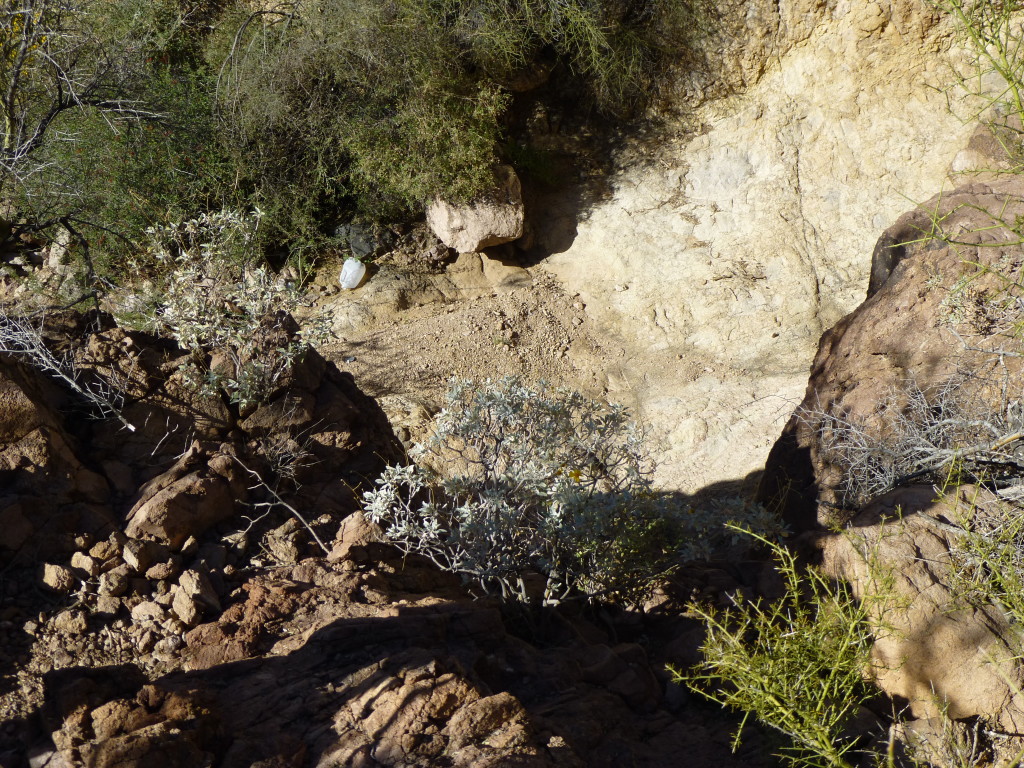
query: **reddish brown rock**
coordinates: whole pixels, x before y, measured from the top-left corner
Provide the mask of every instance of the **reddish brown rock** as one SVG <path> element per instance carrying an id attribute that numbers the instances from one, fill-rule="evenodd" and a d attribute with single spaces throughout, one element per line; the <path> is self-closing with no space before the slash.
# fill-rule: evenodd
<path id="1" fill-rule="evenodd" d="M 1019 732 L 1024 722 L 1024 673 L 1016 663 L 1019 637 L 1002 612 L 993 606 L 966 606 L 952 590 L 950 546 L 957 529 L 946 521 L 967 521 L 990 506 L 1005 503 L 984 489 L 965 485 L 939 501 L 932 486 L 911 486 L 880 497 L 855 517 L 849 530 L 839 534 L 819 534 L 814 540 L 826 572 L 851 583 L 855 593 L 870 610 L 877 628 L 873 654 L 875 680 L 890 695 L 906 701 L 914 718 L 938 718 L 945 715 L 957 721 L 981 716 L 1005 732 Z"/>
<path id="2" fill-rule="evenodd" d="M 1011 223 L 1024 214 L 1024 182 L 1015 176 L 989 184 L 977 184 L 939 195 L 903 217 L 879 239 L 871 281 L 872 293 L 864 303 L 823 335 L 812 368 L 806 394 L 768 458 L 759 493 L 761 500 L 780 510 L 793 528 L 804 531 L 851 516 L 842 499 L 842 469 L 824 456 L 819 434 L 827 414 L 862 423 L 872 435 L 884 428 L 877 420 L 880 404 L 912 380 L 923 392 L 935 391 L 959 372 L 967 374 L 965 395 L 991 399 L 993 408 L 1000 409 L 1000 391 L 991 382 L 1021 375 L 1024 358 L 992 354 L 991 349 L 1018 350 L 1021 340 L 999 334 L 994 326 L 1007 320 L 990 316 L 994 299 L 1005 291 L 1005 278 L 1020 279 L 1019 236 L 998 225 L 999 218 Z M 956 240 L 952 244 L 932 236 L 932 221 Z"/>
<path id="3" fill-rule="evenodd" d="M 147 484 L 142 491 L 141 497 L 129 513 L 126 534 L 135 539 L 150 539 L 178 550 L 190 536 L 200 536 L 212 525 L 235 514 L 237 501 L 244 499 L 244 485 L 237 470 L 229 457 L 218 454 L 211 456 L 196 443 L 173 467 Z"/>
<path id="4" fill-rule="evenodd" d="M 84 466 L 76 451 L 75 442 L 62 425 L 60 410 L 68 405 L 67 397 L 44 375 L 7 356 L 0 355 L 0 489 L 0 528 L 5 533 L 0 538 L 0 563 L 6 562 L 30 546 L 32 555 L 45 560 L 69 555 L 75 548 L 75 536 L 85 533 L 106 536 L 114 517 L 105 505 L 109 498 L 109 490 L 103 477 Z"/>

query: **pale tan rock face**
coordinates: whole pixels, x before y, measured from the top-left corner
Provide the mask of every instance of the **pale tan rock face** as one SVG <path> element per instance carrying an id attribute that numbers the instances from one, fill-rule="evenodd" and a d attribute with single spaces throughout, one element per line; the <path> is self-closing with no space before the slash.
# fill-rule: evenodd
<path id="1" fill-rule="evenodd" d="M 461 253 L 470 253 L 515 240 L 523 234 L 524 210 L 520 182 L 511 166 L 500 166 L 496 171 L 496 190 L 490 195 L 471 204 L 457 205 L 438 199 L 431 204 L 427 211 L 427 223 L 438 238 L 449 247 Z"/>
<path id="2" fill-rule="evenodd" d="M 610 180 L 611 195 L 588 211 L 568 249 L 548 259 L 544 265 L 585 301 L 588 311 L 620 349 L 608 359 L 609 397 L 634 405 L 658 442 L 659 484 L 689 492 L 757 470 L 803 390 L 819 335 L 864 299 L 874 241 L 906 208 L 943 188 L 952 160 L 965 148 L 973 128 L 949 112 L 945 95 L 936 89 L 952 80 L 945 53 L 948 32 L 925 3 L 848 0 L 836 3 L 784 2 L 777 14 L 748 3 L 746 25 L 773 33 L 752 37 L 754 52 L 744 51 L 729 65 L 738 83 L 756 82 L 739 95 L 706 103 L 695 115 L 700 132 L 680 130 L 676 139 L 626 151 L 621 170 Z M 557 234 L 540 231 L 541 242 Z"/>

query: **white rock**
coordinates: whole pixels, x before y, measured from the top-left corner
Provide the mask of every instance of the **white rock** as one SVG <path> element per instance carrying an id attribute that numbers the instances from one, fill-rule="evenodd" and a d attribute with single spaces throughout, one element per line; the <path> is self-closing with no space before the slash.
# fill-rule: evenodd
<path id="1" fill-rule="evenodd" d="M 461 253 L 477 252 L 485 248 L 516 240 L 523 235 L 524 211 L 520 182 L 514 170 L 508 166 L 501 166 L 496 170 L 497 190 L 472 204 L 457 205 L 436 199 L 429 207 L 427 213 L 427 223 L 437 237 L 449 247 Z"/>

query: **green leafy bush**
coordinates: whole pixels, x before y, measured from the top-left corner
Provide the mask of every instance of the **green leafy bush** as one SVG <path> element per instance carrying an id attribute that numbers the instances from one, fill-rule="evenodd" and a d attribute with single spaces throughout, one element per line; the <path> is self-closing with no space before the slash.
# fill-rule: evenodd
<path id="1" fill-rule="evenodd" d="M 184 220 L 204 210 L 219 210 L 238 201 L 225 179 L 230 178 L 232 169 L 218 142 L 206 77 L 200 73 L 165 69 L 147 75 L 147 87 L 160 94 L 148 103 L 162 117 L 144 121 L 84 111 L 71 114 L 61 120 L 60 129 L 75 137 L 73 141 L 47 142 L 36 158 L 45 168 L 25 181 L 20 190 L 21 210 L 33 210 L 41 220 L 54 215 L 69 216 L 87 233 L 102 258 L 98 267 L 108 277 L 124 277 L 127 257 L 140 255 L 147 239 L 146 228 Z"/>
<path id="2" fill-rule="evenodd" d="M 552 604 L 573 595 L 637 602 L 655 579 L 680 561 L 698 558 L 716 538 L 692 535 L 732 519 L 770 523 L 762 509 L 738 504 L 712 522 L 707 515 L 678 508 L 671 496 L 655 493 L 650 480 L 652 466 L 640 431 L 621 406 L 607 406 L 569 390 L 526 386 L 513 378 L 494 383 L 453 382 L 432 438 L 413 452 L 415 465 L 388 468 L 364 501 L 367 516 L 384 527 L 386 538 L 409 552 L 425 555 L 442 568 L 507 599 Z"/>
<path id="3" fill-rule="evenodd" d="M 419 213 L 422 203 L 437 195 L 466 201 L 493 185 L 493 165 L 502 159 L 505 132 L 515 95 L 550 80 L 556 84 L 557 98 L 587 111 L 593 103 L 606 113 L 623 114 L 649 94 L 660 56 L 675 55 L 691 41 L 700 2 L 639 0 L 308 0 L 256 7 L 241 0 L 202 3 L 195 0 L 40 0 L 30 5 L 0 2 L 0 90 L 15 94 L 0 106 L 4 134 L 0 154 L 0 195 L 31 228 L 47 228 L 66 218 L 93 240 L 101 271 L 118 279 L 125 256 L 140 246 L 146 226 L 184 220 L 206 211 L 257 206 L 264 212 L 260 246 L 265 255 L 304 254 L 336 243 L 335 229 L 354 217 L 384 219 Z"/>
<path id="4" fill-rule="evenodd" d="M 416 208 L 435 195 L 465 200 L 489 188 L 512 92 L 541 81 L 556 68 L 562 81 L 577 83 L 576 101 L 585 94 L 606 110 L 622 111 L 649 91 L 648 81 L 669 30 L 691 32 L 689 6 L 680 2 L 587 2 L 580 0 L 333 0 L 317 3 L 301 1 L 255 11 L 241 3 L 209 54 L 223 64 L 218 86 L 225 136 L 260 207 L 268 212 L 267 225 L 282 238 L 312 240 L 330 233 L 332 220 L 356 210 L 369 216 L 393 216 Z"/>
<path id="5" fill-rule="evenodd" d="M 201 210 L 218 209 L 233 202 L 229 182 L 233 174 L 220 147 L 212 110 L 213 79 L 205 73 L 199 57 L 204 30 L 197 24 L 216 4 L 195 8 L 176 0 L 94 2 L 90 0 L 40 0 L 31 4 L 0 3 L 0 57 L 9 64 L 0 73 L 0 85 L 8 95 L 0 109 L 4 124 L 3 144 L 0 148 L 0 194 L 30 228 L 48 228 L 63 219 L 84 233 L 105 257 L 99 264 L 107 274 L 118 275 L 118 260 L 137 250 L 147 226 L 183 219 Z"/>

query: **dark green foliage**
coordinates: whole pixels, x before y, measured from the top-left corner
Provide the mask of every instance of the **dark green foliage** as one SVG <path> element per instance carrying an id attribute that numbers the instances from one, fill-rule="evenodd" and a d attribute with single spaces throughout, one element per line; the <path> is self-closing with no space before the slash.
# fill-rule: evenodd
<path id="1" fill-rule="evenodd" d="M 295 3 L 270 11 L 236 14 L 230 43 L 220 38 L 217 55 L 225 57 L 219 87 L 224 130 L 243 175 L 268 217 L 267 224 L 282 239 L 312 240 L 354 211 L 377 219 L 411 212 L 435 195 L 465 201 L 492 184 L 491 168 L 501 157 L 503 122 L 513 91 L 556 75 L 572 85 L 574 97 L 611 112 L 625 112 L 640 102 L 663 46 L 678 41 L 690 8 L 679 2 L 596 2 L 582 0 L 329 0 L 322 3 Z"/>
<path id="2" fill-rule="evenodd" d="M 89 111 L 70 112 L 60 123 L 60 129 L 75 137 L 74 142 L 51 141 L 40 150 L 38 159 L 45 169 L 29 179 L 21 188 L 25 207 L 32 205 L 39 215 L 71 215 L 114 267 L 120 256 L 133 252 L 145 229 L 154 224 L 182 220 L 197 210 L 217 209 L 232 203 L 225 179 L 230 178 L 231 169 L 217 139 L 205 79 L 201 74 L 188 72 L 173 73 L 167 69 L 153 73 L 149 79 L 154 109 L 165 117 L 143 121 L 116 118 Z"/>
<path id="3" fill-rule="evenodd" d="M 52 33 L 36 35 L 35 41 L 70 40 L 59 70 L 49 71 L 46 56 L 28 60 L 20 104 L 36 120 L 60 100 L 63 75 L 96 82 L 95 98 L 60 110 L 41 138 L 0 179 L 0 195 L 30 222 L 45 225 L 69 216 L 114 267 L 140 241 L 144 228 L 223 208 L 262 210 L 260 240 L 264 253 L 304 254 L 335 243 L 334 230 L 354 217 L 378 221 L 414 215 L 434 196 L 467 201 L 493 184 L 493 166 L 510 161 L 543 182 L 547 159 L 524 143 L 504 136 L 514 95 L 556 83 L 547 92 L 581 109 L 623 116 L 641 104 L 664 55 L 676 56 L 692 41 L 697 13 L 683 0 L 305 0 L 257 7 L 242 0 L 37 0 L 52 9 Z M 20 4 L 7 4 L 0 41 L 17 50 Z"/>
<path id="4" fill-rule="evenodd" d="M 48 13 L 38 17 L 49 24 L 46 35 L 33 31 L 38 40 L 60 34 L 72 42 L 21 69 L 24 105 L 18 115 L 32 126 L 48 111 L 54 112 L 39 143 L 5 164 L 2 182 L 6 199 L 30 226 L 47 227 L 64 218 L 96 245 L 102 273 L 116 272 L 118 263 L 135 251 L 145 227 L 229 204 L 231 169 L 221 148 L 213 115 L 213 78 L 205 73 L 196 25 L 200 13 L 174 0 L 121 0 L 101 3 L 39 0 Z M 74 103 L 64 79 L 81 84 Z M 17 19 L 17 11 L 8 11 L 5 20 Z"/>

